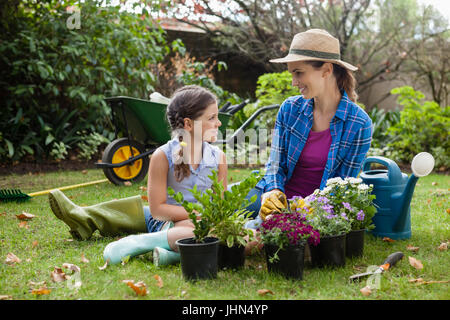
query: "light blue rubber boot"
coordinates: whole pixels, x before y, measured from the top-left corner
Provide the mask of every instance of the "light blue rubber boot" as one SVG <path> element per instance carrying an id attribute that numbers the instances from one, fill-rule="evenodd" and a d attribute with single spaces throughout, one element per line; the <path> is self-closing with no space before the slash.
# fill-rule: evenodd
<path id="1" fill-rule="evenodd" d="M 108 244 L 105 248 L 103 254 L 104 260 L 109 262 L 109 264 L 117 264 L 121 262 L 123 258 L 128 256 L 133 257 L 153 250 L 158 247 L 169 250 L 171 249 L 168 243 L 167 237 L 168 229 L 162 231 L 128 236 Z"/>
<path id="2" fill-rule="evenodd" d="M 180 254 L 177 252 L 171 250 L 167 250 L 163 248 L 159 247 L 155 247 L 153 251 L 153 263 L 156 267 L 160 266 L 175 264 L 179 262 L 180 262 Z"/>

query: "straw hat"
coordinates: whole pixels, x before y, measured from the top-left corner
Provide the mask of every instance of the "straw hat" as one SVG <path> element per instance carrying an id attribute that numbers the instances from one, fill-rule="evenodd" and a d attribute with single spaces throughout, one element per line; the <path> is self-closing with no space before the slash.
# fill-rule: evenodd
<path id="1" fill-rule="evenodd" d="M 351 71 L 356 71 L 358 68 L 344 61 L 340 60 L 340 47 L 339 40 L 330 35 L 329 33 L 324 30 L 318 29 L 310 29 L 310 30 L 296 34 L 293 39 L 290 48 L 289 53 L 287 57 L 269 60 L 273 63 L 284 63 L 298 61 L 323 61 L 335 63 Z"/>

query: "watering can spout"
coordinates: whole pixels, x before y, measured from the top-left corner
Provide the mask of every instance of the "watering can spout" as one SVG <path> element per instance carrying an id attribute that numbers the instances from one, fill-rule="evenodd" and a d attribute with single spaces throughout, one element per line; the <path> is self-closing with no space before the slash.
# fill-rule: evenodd
<path id="1" fill-rule="evenodd" d="M 422 152 L 415 156 L 412 162 L 411 167 L 413 174 L 409 178 L 405 187 L 405 188 L 395 201 L 398 206 L 399 210 L 396 211 L 400 213 L 399 214 L 396 225 L 395 225 L 394 229 L 399 230 L 403 230 L 407 221 L 406 217 L 408 216 L 410 209 L 410 204 L 414 191 L 415 186 L 419 178 L 426 176 L 433 170 L 434 166 L 434 159 L 432 155 L 426 152 Z"/>

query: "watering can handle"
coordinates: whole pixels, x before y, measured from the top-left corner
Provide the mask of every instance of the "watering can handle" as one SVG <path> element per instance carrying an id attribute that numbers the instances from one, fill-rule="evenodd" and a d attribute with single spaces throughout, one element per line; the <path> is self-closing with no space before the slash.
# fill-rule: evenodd
<path id="1" fill-rule="evenodd" d="M 363 172 L 369 171 L 370 169 L 370 164 L 373 163 L 377 163 L 386 166 L 388 170 L 388 176 L 390 181 L 393 182 L 400 182 L 402 178 L 402 175 L 400 169 L 396 163 L 392 160 L 384 157 L 378 156 L 371 156 L 373 157 L 369 157 L 364 161 L 363 168 Z"/>

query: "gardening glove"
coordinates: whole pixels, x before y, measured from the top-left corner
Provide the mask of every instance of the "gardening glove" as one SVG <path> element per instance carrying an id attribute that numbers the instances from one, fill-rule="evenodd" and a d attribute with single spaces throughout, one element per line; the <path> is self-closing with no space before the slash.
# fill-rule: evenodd
<path id="1" fill-rule="evenodd" d="M 261 198 L 261 208 L 259 212 L 259 215 L 264 221 L 268 215 L 278 212 L 281 212 L 281 210 L 287 208 L 288 204 L 287 203 L 286 195 L 282 192 L 278 190 L 273 190 L 263 194 Z"/>

